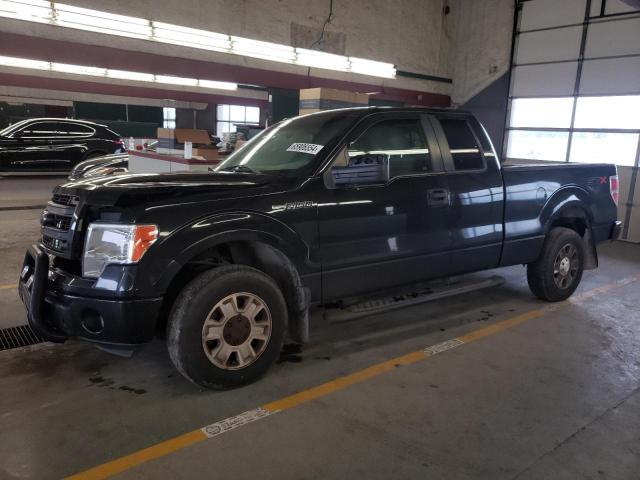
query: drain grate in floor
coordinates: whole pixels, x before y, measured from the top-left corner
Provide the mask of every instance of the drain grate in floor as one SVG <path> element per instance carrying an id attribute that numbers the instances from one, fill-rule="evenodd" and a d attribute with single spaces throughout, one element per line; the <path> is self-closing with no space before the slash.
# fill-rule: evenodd
<path id="1" fill-rule="evenodd" d="M 0 351 L 16 348 L 32 345 L 43 342 L 43 339 L 38 336 L 30 327 L 29 325 L 22 325 L 14 327 L 0 329 Z"/>

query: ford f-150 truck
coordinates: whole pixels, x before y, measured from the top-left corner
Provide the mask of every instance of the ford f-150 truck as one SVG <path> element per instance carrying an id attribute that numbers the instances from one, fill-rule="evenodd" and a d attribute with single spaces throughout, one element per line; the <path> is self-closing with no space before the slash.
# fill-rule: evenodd
<path id="1" fill-rule="evenodd" d="M 194 383 L 211 388 L 225 388 L 249 382 L 264 373 L 280 353 L 284 340 L 304 343 L 308 338 L 308 308 L 455 275 L 525 263 L 531 292 L 547 302 L 569 298 L 579 284 L 584 270 L 597 267 L 596 244 L 617 238 L 621 225 L 617 220 L 618 180 L 615 166 L 586 164 L 502 165 L 484 129 L 472 115 L 460 111 L 417 108 L 358 108 L 328 111 L 285 120 L 266 129 L 209 173 L 125 174 L 70 182 L 57 187 L 41 218 L 42 241 L 28 249 L 18 287 L 32 327 L 45 339 L 59 343 L 71 338 L 87 340 L 108 349 L 129 348 L 149 341 L 164 327 L 169 354 L 176 368 Z"/>

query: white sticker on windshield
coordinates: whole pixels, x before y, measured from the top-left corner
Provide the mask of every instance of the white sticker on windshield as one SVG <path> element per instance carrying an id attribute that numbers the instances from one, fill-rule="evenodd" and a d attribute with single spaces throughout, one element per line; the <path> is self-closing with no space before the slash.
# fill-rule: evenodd
<path id="1" fill-rule="evenodd" d="M 306 153 L 314 155 L 318 153 L 323 147 L 323 145 L 312 144 L 308 143 L 294 143 L 288 147 L 287 151 L 295 152 L 299 152 Z"/>

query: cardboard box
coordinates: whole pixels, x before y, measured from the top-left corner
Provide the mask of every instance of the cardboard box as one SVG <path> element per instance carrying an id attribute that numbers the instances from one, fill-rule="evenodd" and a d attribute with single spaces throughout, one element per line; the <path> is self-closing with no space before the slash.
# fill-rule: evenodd
<path id="1" fill-rule="evenodd" d="M 189 129 L 177 129 L 157 128 L 158 145 L 157 148 L 158 153 L 169 154 L 181 154 L 184 147 L 184 143 L 188 141 L 192 142 L 194 147 L 209 146 L 213 147 L 207 130 Z"/>
<path id="2" fill-rule="evenodd" d="M 326 110 L 362 106 L 367 106 L 369 102 L 369 96 L 361 93 L 325 88 L 313 88 L 309 89 L 300 89 L 299 112 L 300 115 Z"/>
<path id="3" fill-rule="evenodd" d="M 219 160 L 219 156 L 218 149 L 213 146 L 207 146 L 194 148 L 193 147 L 192 158 L 201 158 L 207 160 Z"/>

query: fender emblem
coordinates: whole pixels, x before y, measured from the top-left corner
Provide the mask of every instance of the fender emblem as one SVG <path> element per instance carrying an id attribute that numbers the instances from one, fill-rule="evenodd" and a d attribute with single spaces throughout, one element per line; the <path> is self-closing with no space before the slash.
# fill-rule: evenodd
<path id="1" fill-rule="evenodd" d="M 312 201 L 298 201 L 296 202 L 290 202 L 278 205 L 272 205 L 272 210 L 293 210 L 307 208 L 314 208 L 317 204 Z"/>

